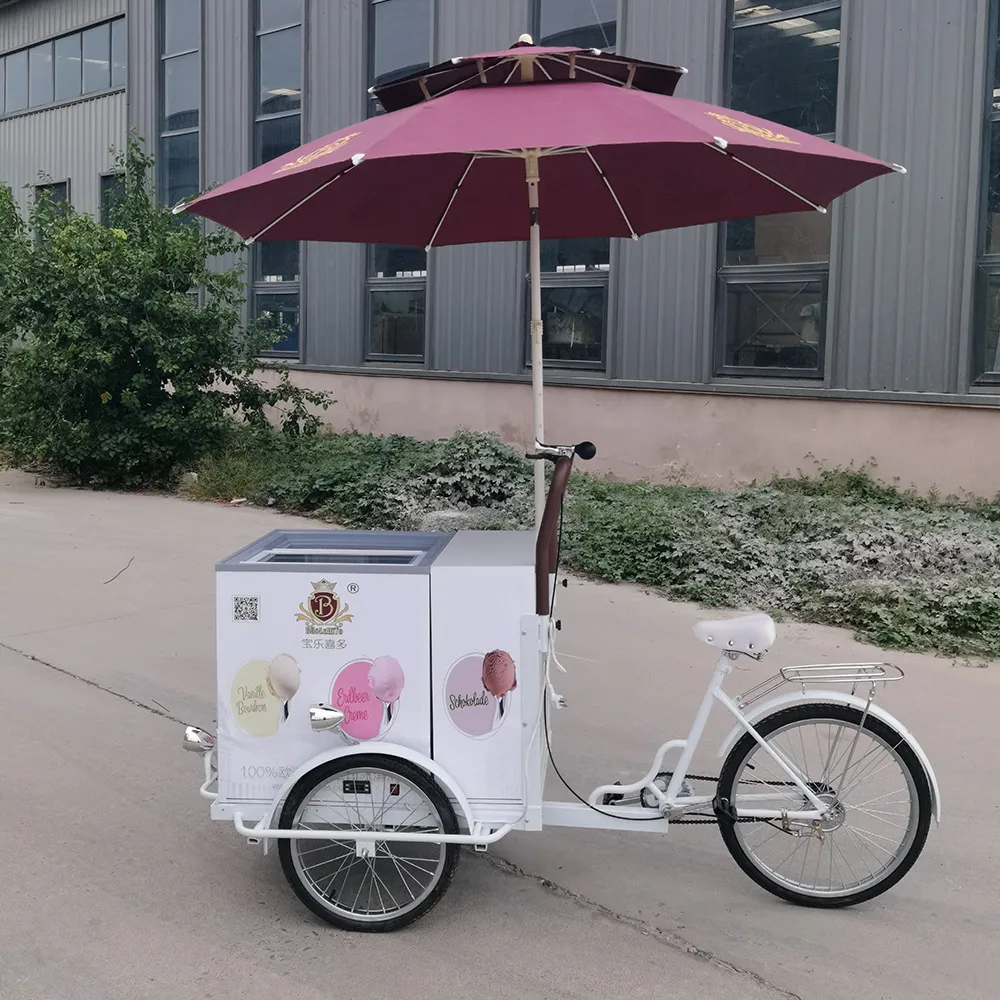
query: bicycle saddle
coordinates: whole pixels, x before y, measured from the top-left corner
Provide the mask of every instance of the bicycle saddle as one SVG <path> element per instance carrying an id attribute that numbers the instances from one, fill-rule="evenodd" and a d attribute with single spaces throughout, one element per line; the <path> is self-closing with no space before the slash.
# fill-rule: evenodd
<path id="1" fill-rule="evenodd" d="M 767 653 L 776 636 L 775 622 L 767 614 L 753 614 L 730 619 L 698 621 L 693 627 L 694 635 L 704 643 L 723 649 L 742 653 L 758 658 Z"/>

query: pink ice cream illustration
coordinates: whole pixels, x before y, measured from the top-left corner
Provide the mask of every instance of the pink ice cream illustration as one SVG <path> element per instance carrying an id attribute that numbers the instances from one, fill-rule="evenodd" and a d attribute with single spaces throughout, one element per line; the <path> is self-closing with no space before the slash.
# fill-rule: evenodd
<path id="1" fill-rule="evenodd" d="M 484 688 L 498 699 L 500 716 L 504 714 L 504 698 L 508 693 L 516 688 L 516 674 L 514 661 L 508 653 L 502 650 L 494 650 L 486 654 L 483 660 L 482 680 Z"/>
<path id="2" fill-rule="evenodd" d="M 387 723 L 392 721 L 393 707 L 399 698 L 405 683 L 405 677 L 401 666 L 397 660 L 390 656 L 380 656 L 373 661 L 369 673 L 369 684 L 372 692 L 378 700 L 386 706 L 386 719 Z"/>

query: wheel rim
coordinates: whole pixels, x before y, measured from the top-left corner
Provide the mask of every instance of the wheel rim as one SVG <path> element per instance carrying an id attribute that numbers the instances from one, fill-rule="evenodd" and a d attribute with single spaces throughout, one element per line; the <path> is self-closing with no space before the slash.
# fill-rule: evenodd
<path id="1" fill-rule="evenodd" d="M 793 722 L 763 737 L 831 808 L 830 814 L 816 825 L 790 823 L 792 836 L 783 829 L 781 822 L 738 822 L 734 831 L 749 861 L 768 878 L 791 891 L 815 897 L 834 898 L 853 894 L 887 880 L 906 857 L 916 836 L 919 820 L 919 799 L 912 773 L 897 751 L 903 740 L 892 745 L 874 731 L 840 719 L 810 719 Z M 812 808 L 807 798 L 762 746 L 756 745 L 740 765 L 733 788 L 737 812 L 753 808 L 799 811 Z"/>
<path id="2" fill-rule="evenodd" d="M 442 844 L 377 841 L 373 858 L 358 857 L 353 841 L 305 839 L 291 841 L 291 859 L 302 886 L 328 911 L 354 921 L 377 922 L 399 917 L 418 907 L 434 889 L 445 868 L 447 846 Z M 407 777 L 387 768 L 365 768 L 341 771 L 313 789 L 297 809 L 291 828 L 318 831 L 349 831 L 433 833 L 445 833 L 441 815 L 425 791 Z"/>

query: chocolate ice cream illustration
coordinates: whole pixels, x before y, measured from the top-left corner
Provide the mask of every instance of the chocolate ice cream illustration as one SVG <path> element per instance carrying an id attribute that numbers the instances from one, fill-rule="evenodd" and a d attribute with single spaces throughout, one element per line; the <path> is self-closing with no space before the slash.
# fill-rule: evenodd
<path id="1" fill-rule="evenodd" d="M 484 688 L 498 699 L 500 718 L 504 713 L 504 698 L 508 693 L 516 688 L 516 671 L 514 661 L 508 653 L 502 650 L 493 650 L 485 655 L 483 662 L 483 668 L 482 679 Z"/>
<path id="2" fill-rule="evenodd" d="M 272 695 L 282 701 L 282 721 L 287 720 L 289 713 L 288 703 L 298 690 L 301 677 L 301 671 L 295 659 L 287 654 L 279 654 L 270 663 L 267 675 L 267 685 Z"/>
<path id="3" fill-rule="evenodd" d="M 405 677 L 401 666 L 397 660 L 390 656 L 380 656 L 373 661 L 369 673 L 369 684 L 372 692 L 378 700 L 385 705 L 387 725 L 392 719 L 394 706 L 399 698 L 405 683 Z"/>

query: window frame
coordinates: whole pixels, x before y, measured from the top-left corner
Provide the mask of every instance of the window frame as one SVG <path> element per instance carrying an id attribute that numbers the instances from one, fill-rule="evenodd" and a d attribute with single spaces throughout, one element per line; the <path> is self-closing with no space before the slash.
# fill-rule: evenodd
<path id="1" fill-rule="evenodd" d="M 299 20 L 267 28 L 260 28 L 260 0 L 251 0 L 252 47 L 251 54 L 251 92 L 252 96 L 251 149 L 251 163 L 255 166 L 263 163 L 258 126 L 263 122 L 277 121 L 297 117 L 299 124 L 299 146 L 304 142 L 307 60 L 306 0 L 299 0 Z M 271 113 L 260 113 L 261 76 L 260 39 L 293 28 L 299 27 L 300 91 L 299 108 Z M 263 297 L 294 296 L 298 299 L 298 342 L 294 349 L 283 348 L 280 344 L 259 353 L 262 358 L 299 362 L 304 356 L 305 337 L 304 274 L 306 265 L 307 245 L 298 240 L 298 276 L 297 280 L 265 281 L 257 277 L 262 250 L 260 244 L 254 244 L 248 257 L 248 310 L 253 319 L 259 319 L 258 303 Z"/>
<path id="2" fill-rule="evenodd" d="M 1000 277 L 1000 247 L 988 254 L 986 250 L 988 225 L 989 183 L 992 132 L 994 127 L 1000 128 L 1000 97 L 994 98 L 997 69 L 1000 65 L 1000 0 L 991 0 L 987 29 L 988 49 L 985 61 L 984 110 L 984 123 L 981 147 L 980 193 L 977 202 L 979 218 L 977 228 L 974 283 L 972 357 L 973 372 L 971 382 L 972 386 L 995 386 L 1000 384 L 1000 370 L 991 370 L 986 367 L 985 352 L 987 339 L 989 288 L 992 279 Z"/>
<path id="3" fill-rule="evenodd" d="M 422 276 L 394 277 L 374 277 L 375 244 L 366 244 L 364 248 L 364 300 L 363 304 L 364 328 L 363 358 L 365 363 L 390 366 L 401 365 L 426 368 L 430 366 L 429 334 L 430 296 L 430 274 L 432 266 L 432 254 L 425 250 L 425 269 Z M 374 299 L 376 292 L 423 292 L 424 321 L 423 354 L 388 354 L 374 351 Z M 365 78 L 369 89 L 374 86 L 376 42 L 374 8 L 379 3 L 393 2 L 391 0 L 364 0 Z M 429 11 L 427 65 L 434 65 L 436 46 L 436 28 L 438 12 L 438 0 L 428 0 Z M 383 113 L 377 99 L 369 90 L 365 96 L 367 117 L 374 117 Z"/>
<path id="4" fill-rule="evenodd" d="M 713 326 L 712 374 L 714 378 L 724 381 L 747 377 L 779 380 L 784 383 L 794 379 L 813 384 L 824 381 L 827 375 L 827 357 L 829 344 L 831 269 L 834 254 L 833 241 L 835 233 L 831 225 L 830 248 L 827 261 L 780 264 L 727 264 L 728 222 L 718 223 L 716 269 L 715 320 Z M 747 367 L 727 364 L 727 303 L 729 290 L 732 285 L 796 283 L 821 280 L 825 286 L 816 368 Z M 841 12 L 841 35 L 838 59 L 838 102 L 835 114 L 839 123 L 844 41 L 843 24 L 844 0 L 821 0 L 811 3 L 804 1 L 790 10 L 763 15 L 737 23 L 735 17 L 735 0 L 727 0 L 728 13 L 725 30 L 723 93 L 725 106 L 732 106 L 734 37 L 738 30 L 836 10 Z M 820 138 L 836 141 L 838 131 L 815 134 Z"/>
<path id="5" fill-rule="evenodd" d="M 204 97 L 203 76 L 204 14 L 204 0 L 197 0 L 199 16 L 199 48 L 167 53 L 165 49 L 166 43 L 166 5 L 170 0 L 159 0 L 156 6 L 157 72 L 157 147 L 156 170 L 157 191 L 166 194 L 166 159 L 163 154 L 165 139 L 187 135 L 196 135 L 198 144 L 198 190 L 203 188 L 203 156 L 201 132 Z M 193 54 L 198 56 L 198 122 L 196 126 L 177 129 L 166 129 L 166 69 L 168 61 Z"/>
<path id="6" fill-rule="evenodd" d="M 85 25 L 74 30 L 59 33 L 20 47 L 0 52 L 0 121 L 30 114 L 35 114 L 85 101 L 125 92 L 126 85 L 110 85 L 107 89 L 84 93 L 82 67 L 81 63 L 81 93 L 71 98 L 56 99 L 55 71 L 56 63 L 56 43 L 70 37 L 79 36 L 82 54 L 82 37 L 84 32 L 107 25 L 109 29 L 109 58 L 113 60 L 111 41 L 112 25 L 119 21 L 126 21 L 126 15 L 118 14 Z M 45 45 L 52 46 L 51 74 L 53 100 L 37 105 L 31 105 L 30 68 L 30 51 Z M 20 55 L 24 53 L 26 69 L 26 103 L 24 107 L 7 112 L 5 107 L 6 95 L 6 65 L 8 57 Z M 113 78 L 113 64 L 109 62 L 109 85 Z M 128 64 L 127 29 L 126 30 L 126 76 Z"/>

